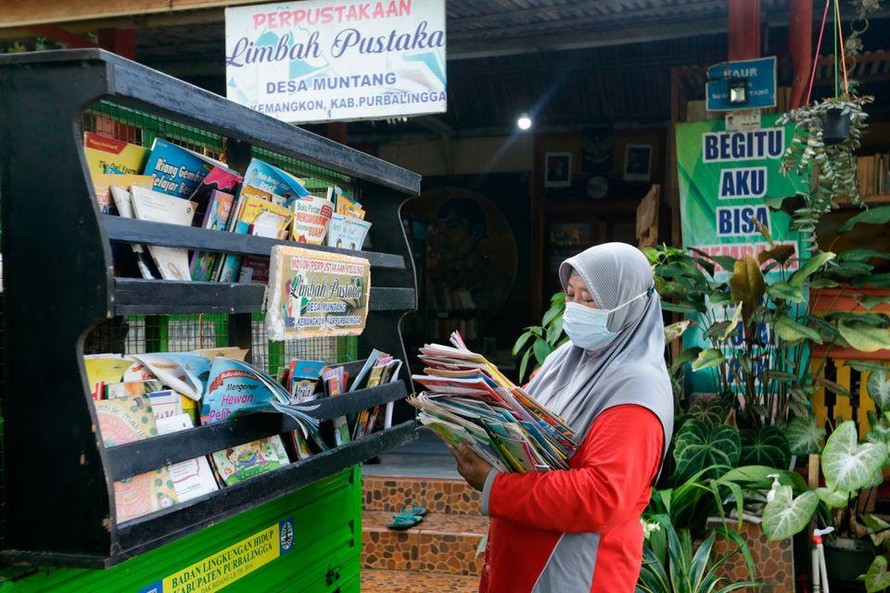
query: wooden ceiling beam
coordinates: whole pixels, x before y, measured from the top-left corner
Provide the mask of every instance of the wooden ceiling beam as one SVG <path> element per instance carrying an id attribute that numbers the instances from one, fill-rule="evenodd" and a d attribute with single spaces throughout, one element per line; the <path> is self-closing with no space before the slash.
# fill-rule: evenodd
<path id="1" fill-rule="evenodd" d="M 57 0 L 4 0 L 0 6 L 0 28 L 17 28 L 48 24 L 72 23 L 80 21 L 104 21 L 118 17 L 166 14 L 207 9 L 221 9 L 227 7 L 251 4 L 255 4 L 257 0 L 92 0 L 88 2 L 61 2 Z"/>
<path id="2" fill-rule="evenodd" d="M 59 27 L 72 34 L 79 35 L 90 32 L 96 32 L 102 29 L 132 29 L 143 28 L 148 29 L 187 26 L 196 26 L 225 23 L 224 9 L 206 9 L 192 11 L 112 18 L 85 20 L 64 23 Z M 0 41 L 9 40 L 26 39 L 34 36 L 31 27 L 7 27 L 5 22 L 0 20 Z M 0 8 L 0 19 L 2 18 L 2 8 Z"/>

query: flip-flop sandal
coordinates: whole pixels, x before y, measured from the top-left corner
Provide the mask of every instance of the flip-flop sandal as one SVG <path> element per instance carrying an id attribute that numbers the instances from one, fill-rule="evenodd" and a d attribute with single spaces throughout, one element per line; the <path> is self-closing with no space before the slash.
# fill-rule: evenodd
<path id="1" fill-rule="evenodd" d="M 401 510 L 399 514 L 402 515 L 413 515 L 423 517 L 427 513 L 427 509 L 421 506 L 411 505 L 405 505 Z"/>
<path id="2" fill-rule="evenodd" d="M 388 523 L 387 527 L 394 530 L 406 530 L 419 524 L 423 520 L 423 516 L 402 514 L 401 513 L 393 516 L 392 522 Z"/>

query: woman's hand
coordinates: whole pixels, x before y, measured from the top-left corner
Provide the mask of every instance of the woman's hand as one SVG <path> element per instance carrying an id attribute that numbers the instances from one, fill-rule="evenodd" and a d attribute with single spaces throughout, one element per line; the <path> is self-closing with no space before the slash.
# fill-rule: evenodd
<path id="1" fill-rule="evenodd" d="M 451 451 L 457 462 L 459 472 L 471 487 L 482 492 L 487 477 L 493 467 L 481 457 L 466 444 L 463 444 L 458 447 L 450 447 Z"/>

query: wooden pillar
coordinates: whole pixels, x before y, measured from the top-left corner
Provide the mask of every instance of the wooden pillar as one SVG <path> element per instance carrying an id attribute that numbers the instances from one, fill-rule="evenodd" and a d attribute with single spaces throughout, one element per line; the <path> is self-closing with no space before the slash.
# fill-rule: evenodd
<path id="1" fill-rule="evenodd" d="M 127 29 L 113 28 L 111 29 L 100 29 L 98 32 L 98 39 L 100 47 L 115 53 L 120 56 L 128 59 L 135 60 L 136 52 L 136 33 L 135 29 Z"/>
<path id="2" fill-rule="evenodd" d="M 348 130 L 346 122 L 332 122 L 327 124 L 326 133 L 325 135 L 330 139 L 344 145 L 348 144 Z"/>
<path id="3" fill-rule="evenodd" d="M 729 61 L 752 59 L 760 57 L 761 47 L 761 21 L 760 0 L 729 0 Z"/>
<path id="4" fill-rule="evenodd" d="M 804 103 L 813 63 L 812 43 L 813 25 L 813 0 L 791 0 L 790 7 L 789 38 L 789 47 L 793 68 L 793 79 L 790 104 L 789 108 L 798 108 Z"/>

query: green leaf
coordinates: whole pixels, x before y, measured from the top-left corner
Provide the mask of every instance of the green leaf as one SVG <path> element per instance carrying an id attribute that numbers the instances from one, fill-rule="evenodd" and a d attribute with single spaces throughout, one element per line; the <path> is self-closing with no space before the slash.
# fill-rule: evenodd
<path id="1" fill-rule="evenodd" d="M 857 430 L 854 420 L 842 422 L 827 440 L 822 457 L 822 470 L 828 487 L 835 490 L 857 491 L 869 485 L 875 473 L 880 471 L 887 456 L 887 448 L 884 444 L 865 443 L 859 444 Z"/>
<path id="2" fill-rule="evenodd" d="M 749 254 L 744 260 L 736 261 L 733 271 L 733 275 L 729 281 L 733 301 L 743 303 L 743 316 L 746 327 L 750 318 L 765 293 L 765 286 L 759 263 Z"/>
<path id="3" fill-rule="evenodd" d="M 547 327 L 553 320 L 562 315 L 564 308 L 565 307 L 560 306 L 556 307 L 552 307 L 546 311 L 542 319 L 542 326 Z"/>
<path id="4" fill-rule="evenodd" d="M 882 349 L 886 349 L 890 348 L 890 329 L 873 327 L 861 322 L 854 321 L 840 320 L 838 323 L 838 330 L 841 336 L 849 343 L 852 348 L 864 352 L 875 352 Z"/>
<path id="5" fill-rule="evenodd" d="M 548 343 L 552 345 L 556 343 L 563 332 L 563 317 L 559 317 L 555 318 L 548 328 L 547 333 L 546 339 Z"/>
<path id="6" fill-rule="evenodd" d="M 834 509 L 845 508 L 848 504 L 852 495 L 852 493 L 845 491 L 838 491 L 823 487 L 819 487 L 815 491 L 820 500 L 830 509 Z"/>
<path id="7" fill-rule="evenodd" d="M 731 256 L 721 255 L 711 255 L 698 249 L 690 248 L 691 251 L 700 255 L 705 258 L 715 262 L 727 271 L 732 271 L 737 260 Z"/>
<path id="8" fill-rule="evenodd" d="M 821 451 L 820 443 L 825 437 L 825 429 L 816 425 L 816 419 L 812 416 L 796 416 L 783 428 L 783 432 L 788 442 L 790 451 L 795 455 L 807 455 L 811 453 L 817 453 Z"/>
<path id="9" fill-rule="evenodd" d="M 513 356 L 517 355 L 519 351 L 523 348 L 528 341 L 533 335 L 530 331 L 526 331 L 519 337 L 513 347 Z"/>
<path id="10" fill-rule="evenodd" d="M 545 360 L 553 350 L 553 347 L 544 340 L 536 340 L 533 346 L 533 349 L 535 357 L 539 365 L 544 363 Z"/>
<path id="11" fill-rule="evenodd" d="M 665 335 L 665 343 L 669 344 L 682 336 L 690 326 L 696 325 L 693 320 L 685 320 L 673 323 L 665 327 L 664 331 Z"/>
<path id="12" fill-rule="evenodd" d="M 703 308 L 692 304 L 684 302 L 674 303 L 662 301 L 661 305 L 663 310 L 671 312 L 683 313 L 700 312 Z"/>
<path id="13" fill-rule="evenodd" d="M 728 406 L 720 399 L 715 397 L 707 399 L 698 397 L 694 400 L 691 405 L 688 413 L 693 417 L 703 422 L 709 426 L 716 426 L 724 423 L 729 412 Z"/>
<path id="14" fill-rule="evenodd" d="M 885 366 L 884 364 L 880 362 L 856 360 L 849 360 L 844 363 L 844 366 L 848 366 L 862 373 L 866 373 L 874 371 L 881 372 L 886 372 L 890 371 L 890 367 Z"/>
<path id="15" fill-rule="evenodd" d="M 877 306 L 884 304 L 890 303 L 890 296 L 873 296 L 869 297 L 860 297 L 856 299 L 859 304 L 863 307 L 869 310 Z"/>
<path id="16" fill-rule="evenodd" d="M 867 392 L 869 396 L 880 410 L 890 410 L 890 372 L 885 371 L 872 371 L 867 382 Z"/>
<path id="17" fill-rule="evenodd" d="M 890 587 L 890 572 L 888 572 L 888 561 L 886 557 L 882 555 L 878 555 L 874 559 L 865 576 L 865 585 L 867 593 L 877 593 Z"/>
<path id="18" fill-rule="evenodd" d="M 880 252 L 872 249 L 860 248 L 855 248 L 844 251 L 838 255 L 838 261 L 867 261 L 871 259 L 890 259 L 890 254 L 884 252 Z"/>
<path id="19" fill-rule="evenodd" d="M 767 294 L 774 300 L 783 300 L 795 303 L 803 303 L 805 299 L 802 289 L 799 287 L 795 287 L 786 282 L 779 282 L 767 287 Z"/>
<path id="20" fill-rule="evenodd" d="M 682 351 L 673 361 L 671 365 L 671 371 L 672 373 L 682 366 L 695 360 L 702 350 L 700 347 L 691 347 Z"/>
<path id="21" fill-rule="evenodd" d="M 885 224 L 890 222 L 890 206 L 883 206 L 868 209 L 854 216 L 846 221 L 840 228 L 840 232 L 846 232 L 852 230 L 857 224 Z"/>
<path id="22" fill-rule="evenodd" d="M 816 494 L 811 491 L 805 492 L 796 498 L 792 497 L 792 487 L 782 485 L 777 489 L 774 500 L 767 503 L 763 511 L 762 527 L 769 540 L 780 540 L 789 538 L 805 529 L 818 506 L 819 500 Z"/>
<path id="23" fill-rule="evenodd" d="M 737 430 L 726 425 L 710 426 L 700 420 L 693 419 L 686 422 L 675 437 L 674 448 L 675 471 L 674 475 L 675 483 L 681 483 L 703 469 L 712 468 L 706 474 L 714 477 L 718 472 L 717 467 L 731 468 L 737 466 L 740 455 L 740 439 Z"/>
<path id="24" fill-rule="evenodd" d="M 723 354 L 720 350 L 711 348 L 711 349 L 702 350 L 698 355 L 692 366 L 693 371 L 698 371 L 718 366 L 726 361 Z"/>
<path id="25" fill-rule="evenodd" d="M 785 469 L 789 467 L 791 459 L 791 453 L 788 442 L 784 435 L 774 426 L 765 426 L 758 429 L 746 429 L 740 431 L 741 451 L 739 464 L 744 465 L 762 465 Z"/>
<path id="26" fill-rule="evenodd" d="M 780 317 L 774 324 L 773 328 L 777 335 L 783 340 L 790 343 L 794 343 L 804 339 L 808 339 L 818 344 L 823 343 L 819 332 L 788 317 Z"/>
<path id="27" fill-rule="evenodd" d="M 780 244 L 774 246 L 771 248 L 763 251 L 758 254 L 758 261 L 762 264 L 770 260 L 773 260 L 779 263 L 780 265 L 785 266 L 789 260 L 796 252 L 794 245 L 788 244 Z"/>
<path id="28" fill-rule="evenodd" d="M 830 252 L 820 252 L 805 262 L 797 271 L 793 273 L 789 280 L 789 284 L 798 288 L 802 287 L 806 279 L 835 257 L 835 254 Z"/>
<path id="29" fill-rule="evenodd" d="M 532 350 L 528 348 L 525 352 L 521 360 L 519 372 L 519 381 L 521 382 L 525 376 L 526 371 L 532 354 Z"/>

